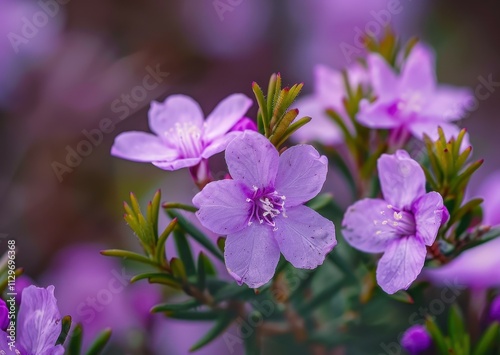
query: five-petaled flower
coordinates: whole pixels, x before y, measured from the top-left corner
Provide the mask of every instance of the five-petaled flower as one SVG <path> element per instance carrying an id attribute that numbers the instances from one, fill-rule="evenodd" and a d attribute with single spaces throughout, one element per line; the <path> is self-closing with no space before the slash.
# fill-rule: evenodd
<path id="1" fill-rule="evenodd" d="M 0 330 L 0 350 L 4 350 L 6 355 L 17 354 L 26 355 L 60 355 L 64 354 L 64 349 L 62 345 L 55 345 L 62 329 L 61 316 L 57 306 L 57 302 L 54 296 L 54 287 L 50 285 L 47 289 L 30 286 L 23 290 L 22 295 L 22 299 L 17 318 L 16 340 L 14 346 L 10 346 L 9 338 L 6 332 Z"/>
<path id="2" fill-rule="evenodd" d="M 225 260 L 227 269 L 240 285 L 245 283 L 254 289 L 270 281 L 274 273 L 281 254 L 296 268 L 312 269 L 323 263 L 325 257 L 336 244 L 335 231 L 333 223 L 303 204 L 318 194 L 325 182 L 327 171 L 327 157 L 321 156 L 311 145 L 299 145 L 289 148 L 280 157 L 277 150 L 263 135 L 247 130 L 243 135 L 234 139 L 227 147 L 225 156 L 229 171 L 233 179 L 223 180 L 209 183 L 203 190 L 194 197 L 193 204 L 198 207 L 197 216 L 205 227 L 216 233 L 227 236 L 225 247 Z"/>
<path id="3" fill-rule="evenodd" d="M 417 44 L 413 49 L 403 65 L 400 75 L 396 74 L 385 60 L 378 54 L 369 54 L 368 61 L 370 77 L 376 100 L 371 103 L 365 100 L 361 104 L 357 119 L 361 124 L 371 128 L 392 129 L 395 136 L 404 136 L 408 133 L 412 134 L 418 139 L 422 139 L 424 132 L 434 140 L 438 140 L 438 125 L 442 128 L 447 138 L 456 137 L 460 130 L 458 126 L 449 122 L 459 119 L 464 115 L 467 102 L 472 96 L 468 89 L 442 85 L 438 85 L 434 68 L 434 57 L 431 51 L 423 45 Z M 469 145 L 465 139 L 464 148 Z"/>
<path id="4" fill-rule="evenodd" d="M 122 133 L 116 137 L 111 152 L 114 156 L 138 162 L 150 162 L 163 170 L 175 170 L 187 167 L 194 167 L 204 160 L 224 150 L 229 142 L 241 132 L 230 131 L 242 118 L 252 104 L 251 100 L 243 94 L 233 94 L 219 103 L 205 121 L 203 113 L 197 102 L 185 95 L 174 95 L 167 98 L 163 103 L 153 102 L 149 111 L 149 125 L 154 134 L 134 131 Z"/>
<path id="5" fill-rule="evenodd" d="M 362 251 L 373 253 L 384 253 L 378 264 L 377 271 L 377 282 L 385 292 L 392 294 L 402 289 L 407 289 L 420 273 L 424 265 L 427 252 L 426 246 L 431 246 L 435 241 L 439 228 L 449 217 L 440 194 L 436 192 L 425 193 L 425 175 L 419 164 L 411 158 L 406 151 L 399 150 L 393 155 L 383 154 L 378 161 L 378 170 L 381 187 L 384 199 L 373 199 L 367 198 L 359 201 L 348 208 L 342 223 L 344 237 L 349 244 Z"/>

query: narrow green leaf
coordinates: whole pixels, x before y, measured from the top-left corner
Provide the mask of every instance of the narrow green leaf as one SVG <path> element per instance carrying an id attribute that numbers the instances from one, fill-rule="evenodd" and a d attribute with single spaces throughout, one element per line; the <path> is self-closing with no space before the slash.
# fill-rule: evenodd
<path id="1" fill-rule="evenodd" d="M 184 210 L 190 212 L 196 212 L 199 210 L 195 207 L 190 205 L 174 202 L 167 202 L 162 205 L 163 208 L 168 209 L 179 209 Z"/>
<path id="2" fill-rule="evenodd" d="M 204 337 L 191 347 L 190 352 L 192 352 L 201 348 L 209 343 L 215 339 L 225 331 L 227 327 L 231 324 L 234 319 L 234 315 L 227 313 L 222 315 L 215 323 L 215 324 Z"/>
<path id="3" fill-rule="evenodd" d="M 462 312 L 457 304 L 453 304 L 449 311 L 448 326 L 448 330 L 453 346 L 453 348 L 458 349 L 464 349 L 464 344 L 466 333 L 464 325 L 464 320 Z"/>
<path id="4" fill-rule="evenodd" d="M 293 121 L 298 115 L 299 110 L 297 109 L 293 109 L 284 114 L 282 118 L 278 121 L 273 131 L 273 133 L 271 137 L 270 136 L 270 141 L 275 145 L 281 141 L 283 137 L 283 136 L 290 125 Z"/>
<path id="5" fill-rule="evenodd" d="M 97 355 L 101 353 L 103 351 L 107 344 L 112 334 L 112 330 L 108 328 L 101 332 L 91 345 L 88 350 L 87 349 L 86 355 Z"/>
<path id="6" fill-rule="evenodd" d="M 174 229 L 177 225 L 177 218 L 174 218 L 165 229 L 160 236 L 157 243 L 155 251 L 155 259 L 157 263 L 164 266 L 165 267 L 167 266 L 165 244 L 169 236 Z"/>
<path id="7" fill-rule="evenodd" d="M 115 249 L 110 249 L 108 250 L 104 250 L 100 252 L 102 255 L 116 257 L 133 260 L 142 263 L 152 265 L 157 267 L 158 265 L 155 261 L 148 258 L 144 256 L 130 251 Z"/>
<path id="8" fill-rule="evenodd" d="M 397 301 L 404 303 L 410 304 L 414 304 L 414 299 L 405 291 L 401 290 L 391 295 L 389 295 L 389 297 Z"/>
<path id="9" fill-rule="evenodd" d="M 472 355 L 484 355 L 488 354 L 492 350 L 495 345 L 498 345 L 499 341 L 499 335 L 500 323 L 494 321 L 487 329 L 483 334 L 483 335 L 475 349 Z"/>
<path id="10" fill-rule="evenodd" d="M 153 307 L 150 312 L 153 313 L 163 313 L 161 312 L 169 313 L 173 313 L 177 312 L 190 310 L 194 308 L 199 307 L 201 304 L 196 300 L 192 299 L 192 300 L 177 304 L 160 304 Z"/>
<path id="11" fill-rule="evenodd" d="M 301 118 L 295 122 L 290 125 L 289 126 L 283 134 L 280 140 L 275 146 L 278 150 L 280 148 L 279 147 L 285 143 L 285 142 L 292 134 L 303 126 L 311 121 L 311 117 L 305 117 Z"/>
<path id="12" fill-rule="evenodd" d="M 148 279 L 164 279 L 171 282 L 175 284 L 178 284 L 178 280 L 176 279 L 172 276 L 166 273 L 143 273 L 135 276 L 130 280 L 131 284 L 141 280 Z"/>
<path id="13" fill-rule="evenodd" d="M 174 276 L 185 281 L 187 280 L 187 276 L 185 267 L 183 263 L 180 259 L 176 258 L 172 258 L 171 262 L 170 260 L 170 265 Z"/>
<path id="14" fill-rule="evenodd" d="M 449 354 L 449 350 L 447 345 L 446 344 L 445 338 L 442 333 L 438 326 L 435 322 L 434 319 L 428 316 L 427 318 L 426 316 L 425 324 L 426 328 L 429 332 L 440 355 L 447 355 Z"/>
<path id="15" fill-rule="evenodd" d="M 65 341 L 70 331 L 71 326 L 72 322 L 71 316 L 67 315 L 62 318 L 61 323 L 61 332 L 56 342 L 56 345 L 63 344 L 64 344 Z"/>
<path id="16" fill-rule="evenodd" d="M 184 320 L 210 321 L 218 319 L 221 315 L 221 311 L 215 311 L 211 310 L 207 311 L 199 311 L 201 310 L 192 311 L 186 310 L 188 311 L 177 311 L 167 312 L 168 317 L 170 318 Z"/>
<path id="17" fill-rule="evenodd" d="M 185 270 L 188 277 L 191 276 L 196 275 L 196 269 L 193 257 L 191 248 L 184 233 L 178 229 L 174 229 L 174 238 L 179 257 L 185 267 Z"/>
<path id="18" fill-rule="evenodd" d="M 71 335 L 67 350 L 68 355 L 80 355 L 81 351 L 83 332 L 82 326 L 81 324 L 77 324 L 74 329 Z"/>
<path id="19" fill-rule="evenodd" d="M 133 210 L 136 216 L 142 215 L 141 209 L 137 199 L 134 193 L 131 192 L 130 195 L 130 200 L 132 207 Z"/>

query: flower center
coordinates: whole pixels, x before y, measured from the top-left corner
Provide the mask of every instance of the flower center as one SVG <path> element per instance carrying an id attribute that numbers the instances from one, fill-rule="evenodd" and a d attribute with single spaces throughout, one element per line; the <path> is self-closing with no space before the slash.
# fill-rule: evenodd
<path id="1" fill-rule="evenodd" d="M 280 214 L 286 218 L 285 203 L 286 197 L 280 194 L 275 190 L 271 192 L 261 192 L 255 185 L 253 188 L 254 192 L 252 197 L 246 199 L 246 202 L 252 204 L 251 213 L 247 224 L 250 225 L 255 221 L 261 224 L 265 223 L 273 227 L 275 232 L 277 230 L 274 219 Z"/>
<path id="2" fill-rule="evenodd" d="M 386 229 L 388 227 L 393 228 L 398 235 L 405 236 L 410 236 L 416 234 L 416 227 L 414 215 L 412 213 L 405 211 L 400 211 L 395 208 L 391 205 L 387 205 L 387 209 L 380 210 L 381 219 L 374 219 L 374 224 L 377 225 L 383 226 L 382 228 Z M 375 233 L 380 234 L 383 232 L 379 230 Z"/>
<path id="3" fill-rule="evenodd" d="M 190 158 L 199 157 L 203 150 L 203 146 L 201 138 L 201 132 L 200 128 L 191 123 L 187 122 L 181 123 L 177 122 L 165 135 L 168 143 L 172 145 L 177 149 L 179 153 L 181 158 Z"/>
<path id="4" fill-rule="evenodd" d="M 423 97 L 420 92 L 416 91 L 417 92 L 403 93 L 401 96 L 401 100 L 398 101 L 397 106 L 397 110 L 406 116 L 411 114 L 420 112 L 422 109 L 423 101 Z"/>

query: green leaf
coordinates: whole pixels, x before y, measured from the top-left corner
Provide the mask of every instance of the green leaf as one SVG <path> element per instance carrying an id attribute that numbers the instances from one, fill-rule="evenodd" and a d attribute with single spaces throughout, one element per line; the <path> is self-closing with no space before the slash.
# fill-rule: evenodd
<path id="1" fill-rule="evenodd" d="M 180 284 L 178 280 L 172 276 L 168 274 L 164 273 L 145 273 L 134 276 L 129 282 L 134 283 L 138 281 L 146 279 L 151 283 L 159 283 L 171 286 L 177 288 L 181 285 Z"/>
<path id="2" fill-rule="evenodd" d="M 182 303 L 176 304 L 161 304 L 154 306 L 151 310 L 152 313 L 160 313 L 164 312 L 168 314 L 178 312 L 185 311 L 201 306 L 200 302 L 194 299 Z"/>
<path id="3" fill-rule="evenodd" d="M 194 213 L 198 211 L 198 208 L 195 207 L 190 205 L 174 202 L 168 202 L 166 203 L 165 203 L 161 206 L 165 209 L 179 209 Z"/>
<path id="4" fill-rule="evenodd" d="M 225 331 L 227 327 L 231 324 L 234 319 L 234 315 L 230 313 L 224 313 L 215 323 L 215 324 L 209 331 L 206 335 L 190 348 L 191 353 L 192 352 L 201 348 L 208 344 L 215 339 Z"/>
<path id="5" fill-rule="evenodd" d="M 174 238 L 179 257 L 185 267 L 186 273 L 188 277 L 191 276 L 196 275 L 196 269 L 193 257 L 191 248 L 188 242 L 184 233 L 178 229 L 174 229 Z"/>
<path id="6" fill-rule="evenodd" d="M 185 267 L 183 263 L 180 259 L 176 258 L 172 258 L 171 262 L 170 260 L 170 265 L 174 276 L 184 281 L 187 281 L 187 275 Z"/>
<path id="7" fill-rule="evenodd" d="M 63 344 L 64 344 L 65 341 L 70 331 L 71 326 L 72 322 L 71 316 L 67 315 L 62 318 L 61 323 L 61 332 L 56 342 L 56 345 Z"/>
<path id="8" fill-rule="evenodd" d="M 221 311 L 212 311 L 214 310 L 202 311 L 198 310 L 192 311 L 186 310 L 188 311 L 177 311 L 167 312 L 168 317 L 170 318 L 184 320 L 210 321 L 218 319 L 221 315 Z"/>
<path id="9" fill-rule="evenodd" d="M 313 198 L 313 199 L 306 203 L 307 206 L 312 209 L 317 211 L 328 206 L 333 200 L 333 195 L 330 193 L 323 193 Z"/>
<path id="10" fill-rule="evenodd" d="M 77 324 L 73 331 L 68 345 L 68 350 L 67 348 L 68 355 L 80 355 L 82 343 L 83 331 L 82 326 L 81 324 Z"/>
<path id="11" fill-rule="evenodd" d="M 464 325 L 464 320 L 462 312 L 457 304 L 453 304 L 449 312 L 448 325 L 448 329 L 449 333 L 454 349 L 463 349 L 465 344 L 464 345 L 466 334 L 467 336 Z"/>
<path id="12" fill-rule="evenodd" d="M 295 122 L 290 125 L 289 126 L 283 134 L 281 138 L 277 144 L 275 144 L 275 148 L 279 149 L 279 147 L 285 143 L 285 142 L 292 134 L 303 126 L 311 121 L 311 117 L 306 117 L 301 118 Z"/>
<path id="13" fill-rule="evenodd" d="M 425 321 L 425 326 L 431 336 L 438 351 L 440 355 L 447 355 L 449 354 L 449 350 L 444 336 L 432 317 L 428 316 Z"/>
<path id="14" fill-rule="evenodd" d="M 206 286 L 206 277 L 207 275 L 214 276 L 216 275 L 216 271 L 214 266 L 211 262 L 205 255 L 203 252 L 200 252 L 198 259 L 197 266 L 198 266 L 197 271 L 198 269 L 198 285 L 199 289 L 204 290 Z"/>
<path id="15" fill-rule="evenodd" d="M 493 347 L 499 343 L 499 335 L 500 323 L 494 321 L 487 329 L 483 334 L 483 335 L 475 349 L 472 355 L 485 355 L 492 351 Z"/>
<path id="16" fill-rule="evenodd" d="M 401 290 L 395 293 L 396 294 L 389 295 L 389 297 L 397 301 L 408 304 L 414 304 L 414 299 L 405 291 Z"/>
<path id="17" fill-rule="evenodd" d="M 101 353 L 103 351 L 107 344 L 112 334 L 112 330 L 108 328 L 101 332 L 91 345 L 88 350 L 87 349 L 86 355 L 97 355 Z"/>
<path id="18" fill-rule="evenodd" d="M 177 218 L 178 224 L 191 236 L 199 243 L 203 246 L 221 261 L 225 259 L 219 250 L 209 239 L 209 238 L 191 223 L 186 220 L 181 214 L 176 211 L 169 210 L 168 213 L 171 218 Z"/>
<path id="19" fill-rule="evenodd" d="M 144 264 L 150 264 L 148 265 L 158 266 L 158 265 L 155 261 L 148 258 L 144 256 L 130 251 L 115 249 L 107 249 L 109 250 L 104 250 L 100 252 L 102 255 L 116 257 L 133 260 Z"/>
<path id="20" fill-rule="evenodd" d="M 174 218 L 162 233 L 159 238 L 156 246 L 155 255 L 155 259 L 158 264 L 163 266 L 165 267 L 167 266 L 166 257 L 165 245 L 166 241 L 171 233 L 177 225 L 177 218 Z"/>

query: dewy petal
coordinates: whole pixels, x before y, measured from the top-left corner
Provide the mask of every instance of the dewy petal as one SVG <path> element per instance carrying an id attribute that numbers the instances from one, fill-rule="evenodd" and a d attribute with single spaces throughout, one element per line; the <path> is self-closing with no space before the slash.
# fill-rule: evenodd
<path id="1" fill-rule="evenodd" d="M 424 107 L 422 114 L 423 115 L 431 119 L 449 121 L 457 120 L 466 114 L 467 107 L 467 103 L 474 98 L 471 92 L 468 88 L 455 87 L 446 85 L 440 85 L 432 94 L 432 98 L 428 100 L 428 104 Z"/>
<path id="2" fill-rule="evenodd" d="M 273 185 L 277 173 L 279 161 L 279 156 L 275 147 L 262 135 L 256 132 L 250 131 L 245 131 L 242 135 L 232 140 L 227 147 L 225 155 L 230 175 L 236 180 L 242 180 L 248 187 L 267 188 Z"/>
<path id="3" fill-rule="evenodd" d="M 110 153 L 117 157 L 129 160 L 141 162 L 151 162 L 161 160 L 172 160 L 178 157 L 177 151 L 167 147 L 157 136 L 144 132 L 131 131 L 122 133 L 116 137 Z"/>
<path id="4" fill-rule="evenodd" d="M 285 204 L 285 208 L 299 205 L 308 201 L 317 195 L 320 191 L 326 179 L 328 168 L 328 161 L 325 156 L 321 156 L 315 148 L 310 145 L 297 145 L 286 150 L 279 158 L 279 164 L 278 171 L 275 182 L 275 188 L 278 193 L 286 197 Z"/>
<path id="5" fill-rule="evenodd" d="M 417 44 L 412 49 L 406 61 L 402 70 L 401 87 L 402 89 L 414 92 L 419 92 L 426 95 L 433 92 L 436 86 L 435 63 L 434 53 L 427 47 L 421 44 Z M 430 99 L 433 99 L 431 95 Z"/>
<path id="6" fill-rule="evenodd" d="M 201 129 L 203 125 L 203 113 L 198 103 L 189 96 L 181 95 L 171 95 L 162 104 L 154 101 L 151 103 L 151 107 L 148 114 L 149 118 L 149 123 L 150 129 L 160 137 L 164 137 L 167 132 L 175 129 L 175 124 L 183 125 L 187 124 Z"/>
<path id="7" fill-rule="evenodd" d="M 370 54 L 367 59 L 368 63 L 369 72 L 375 95 L 380 101 L 384 102 L 391 101 L 398 97 L 399 82 L 395 73 L 384 58 L 378 54 Z"/>
<path id="8" fill-rule="evenodd" d="M 453 137 L 457 137 L 461 129 L 456 125 L 451 123 L 435 121 L 431 121 L 427 121 L 417 122 L 411 124 L 409 128 L 413 135 L 418 139 L 423 140 L 424 133 L 426 134 L 434 141 L 438 140 L 439 136 L 438 131 L 438 127 L 442 128 L 447 141 Z M 469 134 L 467 132 L 463 139 L 460 149 L 463 150 L 470 146 Z"/>
<path id="9" fill-rule="evenodd" d="M 334 248 L 337 243 L 335 235 L 335 228 L 332 222 L 325 218 L 315 211 L 305 206 L 301 205 L 286 210 L 286 218 L 282 215 L 275 219 L 277 230 L 273 233 L 279 245 L 280 250 L 283 255 L 294 267 L 298 268 L 313 269 L 323 263 L 326 255 Z"/>
<path id="10" fill-rule="evenodd" d="M 370 128 L 385 129 L 393 128 L 401 126 L 402 122 L 398 118 L 392 111 L 392 108 L 395 104 L 395 102 L 389 102 L 377 101 L 370 103 L 366 100 L 362 100 L 360 104 L 360 109 L 356 117 L 357 121 L 361 124 L 365 126 Z"/>
<path id="11" fill-rule="evenodd" d="M 28 354 L 44 354 L 49 350 L 53 349 L 61 331 L 61 318 L 54 295 L 54 286 L 49 286 L 47 289 L 30 286 L 23 290 L 22 297 L 22 301 L 19 309 L 17 330 L 18 336 L 18 342 L 21 344 Z"/>
<path id="12" fill-rule="evenodd" d="M 409 210 L 413 201 L 417 198 L 425 194 L 425 176 L 422 168 L 415 160 L 411 159 L 407 152 L 403 150 L 399 150 L 393 155 L 384 154 L 379 158 L 377 164 L 381 188 L 385 200 L 396 208 Z"/>
<path id="13" fill-rule="evenodd" d="M 272 234 L 272 228 L 266 225 L 261 225 L 255 223 L 236 233 L 228 235 L 226 239 L 224 256 L 227 269 L 231 275 L 240 285 L 244 283 L 253 288 L 257 288 L 267 283 L 273 276 L 280 257 L 280 251 L 277 243 Z"/>
<path id="14" fill-rule="evenodd" d="M 444 206 L 442 196 L 436 192 L 429 192 L 416 200 L 412 205 L 412 209 L 415 219 L 417 234 L 424 242 L 425 244 L 429 246 L 433 244 L 436 238 L 439 229 L 442 223 L 443 217 L 446 208 Z"/>
<path id="15" fill-rule="evenodd" d="M 425 263 L 426 251 L 426 247 L 422 240 L 415 236 L 408 236 L 396 239 L 391 243 L 378 264 L 376 275 L 377 282 L 384 291 L 389 294 L 393 294 L 398 291 L 403 289 L 407 289 L 420 273 Z"/>
<path id="16" fill-rule="evenodd" d="M 364 199 L 358 201 L 347 209 L 342 222 L 342 233 L 346 241 L 355 248 L 365 252 L 376 253 L 384 252 L 392 241 L 400 237 L 396 234 L 396 230 L 387 223 L 383 223 L 384 220 L 393 216 L 386 216 L 388 210 L 386 201 L 378 199 Z"/>
<path id="17" fill-rule="evenodd" d="M 206 185 L 201 192 L 195 195 L 192 202 L 199 209 L 196 214 L 202 225 L 213 232 L 225 235 L 237 232 L 246 227 L 249 220 L 252 204 L 246 202 L 247 196 L 245 192 L 247 188 L 238 181 L 232 180 L 219 180 L 221 181 L 212 182 Z"/>
<path id="18" fill-rule="evenodd" d="M 311 117 L 311 121 L 292 134 L 292 140 L 304 143 L 316 141 L 326 145 L 334 145 L 342 143 L 344 139 L 342 132 L 329 116 L 325 113 L 329 105 L 315 96 L 311 95 L 296 100 L 295 106 L 299 109 L 300 117 L 306 116 Z"/>
<path id="19" fill-rule="evenodd" d="M 221 137 L 217 138 L 210 143 L 206 146 L 201 154 L 202 158 L 206 159 L 225 150 L 228 144 L 236 137 L 244 133 L 241 131 L 234 131 L 226 134 Z"/>
<path id="20" fill-rule="evenodd" d="M 241 119 L 252 105 L 252 100 L 243 94 L 233 94 L 221 101 L 207 118 L 205 122 L 204 135 L 204 142 L 210 142 L 224 135 L 226 133 Z"/>
<path id="21" fill-rule="evenodd" d="M 172 171 L 181 169 L 187 167 L 192 167 L 197 165 L 201 162 L 202 158 L 187 158 L 183 159 L 177 159 L 170 161 L 156 161 L 152 164 L 162 169 Z"/>

